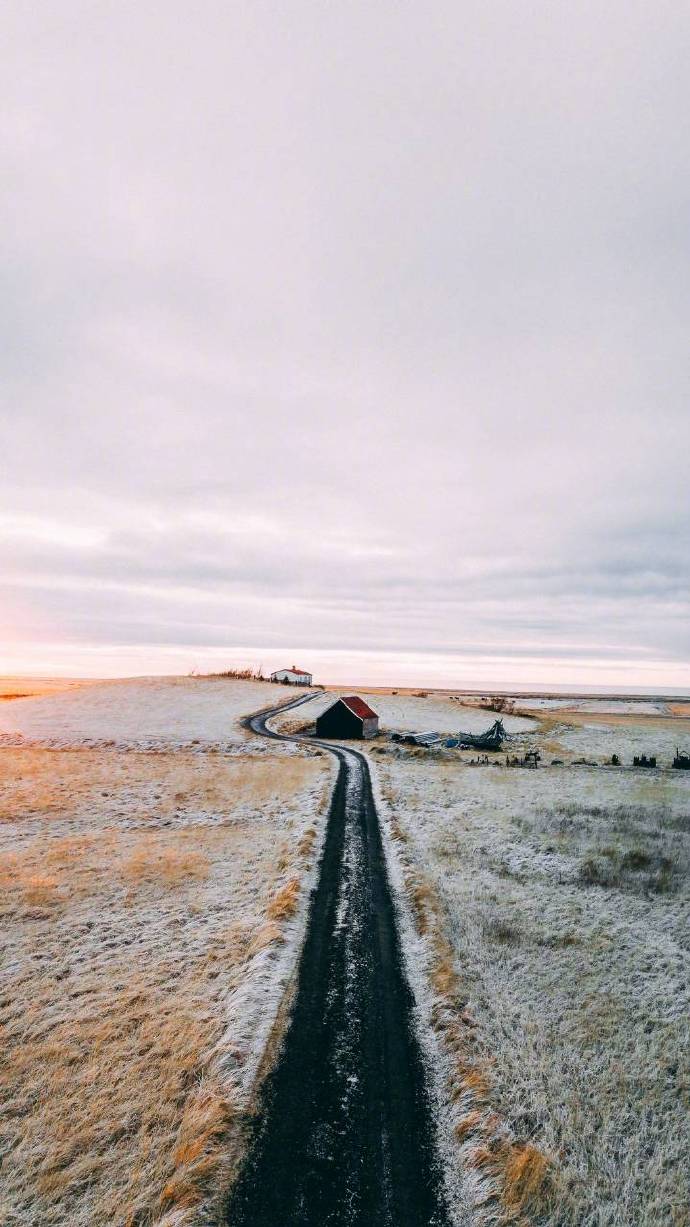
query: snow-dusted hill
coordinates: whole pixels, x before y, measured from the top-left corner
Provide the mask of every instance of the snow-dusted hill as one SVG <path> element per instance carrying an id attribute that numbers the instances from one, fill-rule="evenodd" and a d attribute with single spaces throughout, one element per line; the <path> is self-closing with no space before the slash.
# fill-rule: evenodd
<path id="1" fill-rule="evenodd" d="M 263 754 L 267 746 L 241 727 L 243 717 L 264 706 L 286 702 L 295 692 L 286 686 L 230 679 L 154 678 L 104 682 L 39 697 L 0 702 L 0 737 L 67 745 L 106 743 L 132 748 L 176 747 L 197 745 L 204 747 L 250 746 Z"/>

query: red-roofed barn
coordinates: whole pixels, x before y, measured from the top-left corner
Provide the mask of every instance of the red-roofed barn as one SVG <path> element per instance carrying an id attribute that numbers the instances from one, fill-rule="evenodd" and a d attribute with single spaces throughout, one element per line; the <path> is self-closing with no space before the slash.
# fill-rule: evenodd
<path id="1" fill-rule="evenodd" d="M 340 697 L 316 719 L 316 735 L 331 738 L 350 738 L 367 739 L 376 736 L 378 732 L 378 716 L 363 699 L 357 696 Z"/>

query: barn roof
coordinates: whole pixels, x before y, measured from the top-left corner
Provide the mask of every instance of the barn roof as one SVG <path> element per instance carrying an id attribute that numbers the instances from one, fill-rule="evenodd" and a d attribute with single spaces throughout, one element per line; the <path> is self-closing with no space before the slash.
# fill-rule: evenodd
<path id="1" fill-rule="evenodd" d="M 280 672 L 292 672 L 302 674 L 310 675 L 309 671 L 305 669 L 302 669 L 294 665 L 290 666 L 281 668 L 274 671 L 275 673 Z"/>
<path id="2" fill-rule="evenodd" d="M 357 696 L 352 696 L 344 697 L 343 695 L 339 701 L 346 705 L 356 716 L 362 719 L 373 718 L 377 718 L 377 713 L 361 698 Z"/>

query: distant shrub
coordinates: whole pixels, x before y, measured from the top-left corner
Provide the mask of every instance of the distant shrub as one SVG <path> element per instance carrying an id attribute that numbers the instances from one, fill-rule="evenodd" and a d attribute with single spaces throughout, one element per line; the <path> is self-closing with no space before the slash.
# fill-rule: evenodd
<path id="1" fill-rule="evenodd" d="M 486 710 L 498 713 L 507 714 L 513 714 L 515 709 L 515 704 L 512 700 L 504 696 L 492 696 L 481 704 Z"/>
<path id="2" fill-rule="evenodd" d="M 657 894 L 673 893 L 677 888 L 679 875 L 677 865 L 667 857 L 661 857 L 654 872 L 649 875 L 646 881 L 647 889 L 651 892 Z"/>
<path id="3" fill-rule="evenodd" d="M 607 887 L 614 886 L 618 881 L 618 874 L 610 861 L 589 856 L 582 861 L 579 868 L 578 876 L 581 883 L 588 886 L 595 885 Z"/>
<path id="4" fill-rule="evenodd" d="M 638 848 L 634 848 L 625 853 L 621 859 L 621 868 L 623 871 L 628 870 L 632 872 L 637 872 L 648 867 L 652 861 L 652 857 L 645 851 Z"/>
<path id="5" fill-rule="evenodd" d="M 668 829 L 686 833 L 690 833 L 690 814 L 684 814 L 673 817 L 669 817 L 663 821 L 663 825 Z"/>
<path id="6" fill-rule="evenodd" d="M 597 854 L 586 856 L 579 865 L 578 880 L 585 886 L 596 886 L 631 890 L 644 893 L 665 894 L 677 890 L 681 876 L 680 864 L 670 857 L 651 853 L 636 847 L 623 853 L 613 848 L 600 849 Z"/>

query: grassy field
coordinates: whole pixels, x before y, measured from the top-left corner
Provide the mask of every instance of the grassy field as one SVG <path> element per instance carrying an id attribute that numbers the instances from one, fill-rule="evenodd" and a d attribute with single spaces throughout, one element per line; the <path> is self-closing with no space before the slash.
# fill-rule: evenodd
<path id="1" fill-rule="evenodd" d="M 284 688 L 231 680 L 158 679 L 78 688 L 43 686 L 41 695 L 0 703 L 0 1222 L 8 1227 L 185 1227 L 222 1221 L 223 1194 L 236 1169 L 302 931 L 307 892 L 334 772 L 329 757 L 252 738 L 239 722 L 244 713 L 287 697 Z M 551 711 L 507 719 L 518 752 L 535 747 L 565 764 L 533 771 L 469 765 L 473 752 L 423 751 L 381 740 L 368 746 L 399 895 L 406 951 L 436 1089 L 440 1128 L 457 1223 L 583 1227 L 688 1227 L 690 1153 L 690 779 L 678 772 L 576 765 L 582 754 L 604 764 L 612 751 L 635 752 L 687 742 L 687 708 L 672 715 Z M 479 730 L 493 717 L 445 696 L 377 695 L 386 726 Z M 322 694 L 299 716 L 285 715 L 284 727 L 307 724 L 330 697 Z"/>
<path id="2" fill-rule="evenodd" d="M 687 1182 L 690 1169 L 690 796 L 688 780 L 671 771 L 655 777 L 574 767 L 536 771 L 477 768 L 398 750 L 373 754 L 384 810 L 424 955 L 431 998 L 429 1017 L 438 1034 L 448 1102 L 448 1127 L 453 1133 L 465 1196 L 477 1223 L 501 1223 L 523 1218 L 550 1227 L 685 1227 L 690 1219 Z"/>
<path id="3" fill-rule="evenodd" d="M 258 1075 L 299 942 L 304 906 L 303 882 L 313 863 L 331 780 L 330 764 L 323 756 L 242 755 L 240 742 L 234 757 L 179 748 L 154 753 L 120 748 L 47 748 L 33 744 L 0 748 L 0 1221 L 7 1227 L 176 1224 L 216 1221 L 223 1194 L 239 1157 Z M 50 727 L 50 712 L 42 710 L 41 721 Z"/>

